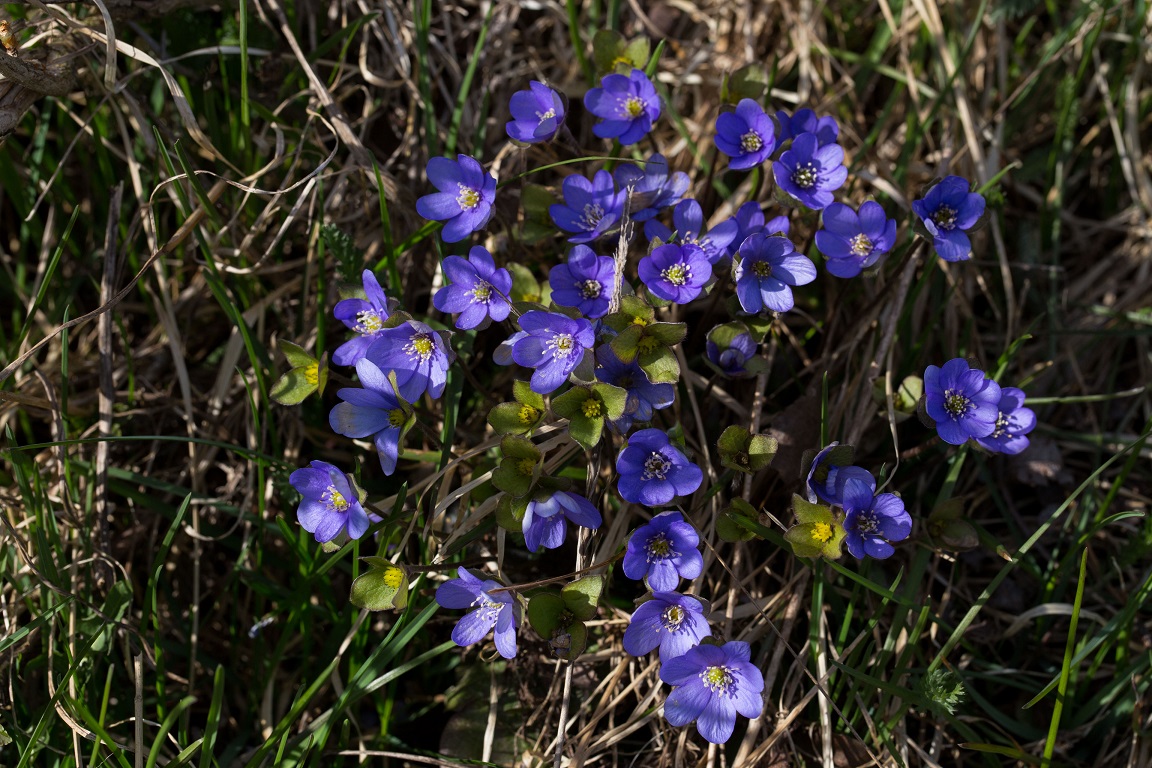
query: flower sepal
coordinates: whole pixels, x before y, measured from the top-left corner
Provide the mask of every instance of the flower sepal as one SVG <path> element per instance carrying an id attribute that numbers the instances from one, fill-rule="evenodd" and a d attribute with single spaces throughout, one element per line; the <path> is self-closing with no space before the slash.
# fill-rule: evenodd
<path id="1" fill-rule="evenodd" d="M 543 591 L 532 596 L 529 601 L 527 611 L 529 622 L 541 637 L 548 641 L 555 657 L 570 661 L 583 653 L 587 645 L 587 629 L 584 622 L 596 616 L 597 606 L 603 586 L 603 576 L 595 575 L 584 577 L 564 586 L 559 592 L 552 590 Z"/>
<path id="2" fill-rule="evenodd" d="M 843 525 L 843 515 L 834 512 L 831 507 L 811 503 L 799 495 L 793 495 L 793 510 L 798 523 L 785 533 L 785 538 L 791 545 L 795 554 L 800 557 L 822 557 L 833 560 L 841 558 L 846 532 Z"/>
<path id="3" fill-rule="evenodd" d="M 966 551 L 979 547 L 979 535 L 973 524 L 964 518 L 965 509 L 961 499 L 950 498 L 937 505 L 930 514 L 927 521 L 927 531 L 933 543 L 937 548 L 952 551 Z"/>
<path id="4" fill-rule="evenodd" d="M 778 450 L 778 441 L 770 436 L 759 434 L 753 435 L 748 429 L 739 425 L 733 425 L 726 428 L 720 437 L 717 444 L 720 453 L 722 466 L 746 474 L 752 474 L 768 466 Z"/>
<path id="5" fill-rule="evenodd" d="M 593 39 L 593 60 L 596 65 L 598 76 L 613 73 L 628 75 L 632 69 L 645 69 L 651 54 L 651 44 L 647 37 L 641 36 L 629 41 L 619 32 L 607 29 L 597 30 Z"/>
<path id="6" fill-rule="evenodd" d="M 919 402 L 924 394 L 924 382 L 920 376 L 914 374 L 905 377 L 893 391 L 893 413 L 896 423 L 902 423 L 916 413 Z M 872 396 L 875 403 L 881 407 L 880 414 L 882 418 L 887 418 L 887 399 L 886 386 L 883 378 L 878 378 L 873 383 Z"/>
<path id="7" fill-rule="evenodd" d="M 746 500 L 738 498 L 733 498 L 729 506 L 724 509 L 716 521 L 716 532 L 720 539 L 727 542 L 734 542 L 749 541 L 759 535 L 744 521 L 753 522 L 758 518 L 757 512 Z"/>
<path id="8" fill-rule="evenodd" d="M 517 380 L 513 384 L 513 393 L 514 401 L 501 403 L 490 409 L 487 420 L 498 435 L 528 435 L 542 423 L 546 415 L 547 411 L 543 396 L 531 390 L 529 382 Z"/>
<path id="9" fill-rule="evenodd" d="M 350 601 L 354 606 L 372 611 L 392 610 L 401 611 L 408 605 L 409 579 L 406 568 L 381 557 L 371 556 L 360 558 L 369 566 L 369 570 L 355 579 L 351 588 Z"/>
<path id="10" fill-rule="evenodd" d="M 600 382 L 589 385 L 577 385 L 552 400 L 552 409 L 556 414 L 569 420 L 569 435 L 586 450 L 591 450 L 600 440 L 606 419 L 614 421 L 622 417 L 627 403 L 627 391 L 619 387 Z"/>
<path id="11" fill-rule="evenodd" d="M 279 339 L 278 346 L 289 362 L 291 369 L 277 380 L 270 391 L 270 397 L 282 405 L 297 405 L 314 392 L 323 393 L 328 377 L 328 365 L 326 353 L 318 359 L 312 356 L 299 346 L 284 339 Z"/>
<path id="12" fill-rule="evenodd" d="M 517 498 L 527 496 L 542 473 L 542 464 L 543 454 L 529 439 L 514 435 L 507 435 L 501 441 L 501 453 L 503 457 L 498 467 L 492 471 L 492 482 L 495 487 Z"/>

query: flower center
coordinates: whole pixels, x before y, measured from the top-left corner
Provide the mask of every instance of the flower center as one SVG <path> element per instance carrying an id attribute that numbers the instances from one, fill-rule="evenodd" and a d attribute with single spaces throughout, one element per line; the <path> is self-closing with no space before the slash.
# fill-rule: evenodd
<path id="1" fill-rule="evenodd" d="M 406 414 L 401 408 L 388 410 L 388 415 L 389 425 L 396 428 L 400 427 L 406 422 Z"/>
<path id="2" fill-rule="evenodd" d="M 626 117 L 634 119 L 640 116 L 644 110 L 644 102 L 639 98 L 634 96 L 625 100 L 623 104 L 624 113 Z"/>
<path id="3" fill-rule="evenodd" d="M 815 524 L 812 531 L 812 538 L 820 543 L 824 543 L 830 540 L 833 534 L 831 525 L 828 523 L 821 522 Z"/>
<path id="4" fill-rule="evenodd" d="M 932 219 L 941 229 L 950 230 L 955 227 L 957 216 L 957 212 L 952 208 L 942 204 L 932 215 Z"/>
<path id="5" fill-rule="evenodd" d="M 661 615 L 662 622 L 665 628 L 674 632 L 679 631 L 686 617 L 686 611 L 681 607 L 677 605 L 672 605 L 665 609 Z"/>
<path id="6" fill-rule="evenodd" d="M 672 463 L 661 454 L 653 451 L 644 463 L 644 469 L 642 475 L 642 480 L 650 480 L 654 478 L 661 480 L 666 480 L 667 471 L 671 468 Z"/>
<path id="7" fill-rule="evenodd" d="M 527 425 L 533 423 L 539 415 L 539 411 L 531 405 L 522 405 L 519 410 L 517 415 L 519 420 L 523 425 Z"/>
<path id="8" fill-rule="evenodd" d="M 456 201 L 461 208 L 465 210 L 470 210 L 476 207 L 480 203 L 481 197 L 479 190 L 463 185 L 465 184 L 458 184 L 459 192 Z"/>
<path id="9" fill-rule="evenodd" d="M 700 678 L 704 683 L 712 692 L 727 695 L 732 695 L 730 689 L 735 688 L 735 681 L 730 669 L 723 666 L 709 666 L 700 673 Z"/>
<path id="10" fill-rule="evenodd" d="M 587 279 L 578 284 L 579 291 L 584 299 L 592 299 L 600 297 L 603 286 L 598 280 L 592 279 Z"/>
<path id="11" fill-rule="evenodd" d="M 601 403 L 594 398 L 588 398 L 582 405 L 582 411 L 585 417 L 592 418 L 598 417 L 602 415 L 602 410 Z"/>
<path id="12" fill-rule="evenodd" d="M 492 295 L 493 289 L 491 285 L 485 281 L 479 280 L 469 292 L 473 298 L 473 303 L 482 303 L 487 304 L 490 300 Z"/>
<path id="13" fill-rule="evenodd" d="M 340 512 L 344 512 L 348 509 L 350 505 L 340 491 L 336 489 L 334 485 L 329 485 L 321 496 L 320 501 L 330 510 Z"/>
<path id="14" fill-rule="evenodd" d="M 849 241 L 850 245 L 850 249 L 853 254 L 858 257 L 865 257 L 869 255 L 873 248 L 873 244 L 870 239 L 863 234 L 858 234 Z"/>
<path id="15" fill-rule="evenodd" d="M 645 545 L 646 561 L 651 562 L 654 560 L 662 560 L 671 557 L 679 556 L 679 553 L 672 549 L 672 544 L 664 533 L 657 533 L 648 539 Z"/>
<path id="16" fill-rule="evenodd" d="M 817 179 L 817 172 L 814 164 L 810 162 L 806 162 L 797 166 L 791 176 L 791 180 L 798 188 L 806 190 L 815 186 Z"/>
<path id="17" fill-rule="evenodd" d="M 517 469 L 521 474 L 529 476 L 533 474 L 533 471 L 536 465 L 536 461 L 531 458 L 522 458 L 517 463 Z"/>
<path id="18" fill-rule="evenodd" d="M 859 532 L 863 534 L 875 534 L 879 528 L 879 521 L 874 511 L 865 511 L 858 516 L 856 522 L 856 527 Z"/>
<path id="19" fill-rule="evenodd" d="M 998 414 L 995 425 L 995 429 L 989 437 L 991 439 L 997 439 L 1006 436 L 1010 438 L 1014 436 L 1007 430 L 1009 423 L 1008 417 L 1003 411 L 998 411 Z"/>
<path id="20" fill-rule="evenodd" d="M 604 210 L 600 205 L 593 203 L 584 204 L 583 211 L 583 215 L 579 221 L 589 230 L 593 230 L 597 227 L 604 216 Z"/>
<path id="21" fill-rule="evenodd" d="M 751 270 L 754 275 L 760 278 L 766 278 L 772 275 L 772 265 L 766 261 L 757 261 L 752 265 Z"/>
<path id="22" fill-rule="evenodd" d="M 971 400 L 962 393 L 952 389 L 947 389 L 944 394 L 944 407 L 946 412 L 955 420 L 963 416 L 971 408 Z"/>
<path id="23" fill-rule="evenodd" d="M 741 149 L 746 153 L 756 152 L 762 148 L 763 142 L 759 134 L 751 130 L 741 136 L 740 142 Z"/>
<path id="24" fill-rule="evenodd" d="M 572 335 L 567 333 L 557 333 L 547 343 L 547 347 L 551 349 L 554 357 L 568 357 L 572 352 L 575 345 L 575 341 Z"/>
<path id="25" fill-rule="evenodd" d="M 422 363 L 428 361 L 435 349 L 435 345 L 429 334 L 420 333 L 412 336 L 408 344 L 404 347 L 404 351 L 410 356 L 418 357 Z"/>
<path id="26" fill-rule="evenodd" d="M 505 605 L 506 604 L 492 600 L 486 593 L 480 595 L 473 601 L 472 605 L 478 607 L 478 611 L 483 614 L 485 620 L 495 624 Z"/>
<path id="27" fill-rule="evenodd" d="M 383 329 L 383 320 L 376 310 L 365 310 L 358 313 L 356 317 L 356 323 L 354 330 L 362 335 L 372 335 Z"/>
<path id="28" fill-rule="evenodd" d="M 540 125 L 547 120 L 555 118 L 556 116 L 555 110 L 550 108 L 545 112 L 536 112 Z"/>
<path id="29" fill-rule="evenodd" d="M 668 282 L 675 286 L 679 287 L 685 285 L 691 278 L 691 268 L 686 264 L 682 262 L 668 267 L 661 272 L 661 276 Z"/>
<path id="30" fill-rule="evenodd" d="M 656 337 L 652 336 L 643 336 L 637 343 L 637 348 L 643 353 L 647 354 L 653 351 L 660 343 Z"/>

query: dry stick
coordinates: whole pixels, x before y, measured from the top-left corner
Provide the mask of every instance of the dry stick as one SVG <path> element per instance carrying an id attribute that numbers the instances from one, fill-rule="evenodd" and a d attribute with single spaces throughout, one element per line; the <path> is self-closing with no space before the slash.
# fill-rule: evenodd
<path id="1" fill-rule="evenodd" d="M 98 345 L 100 364 L 98 402 L 99 425 L 97 430 L 101 438 L 112 435 L 112 415 L 115 387 L 113 370 L 112 317 L 109 312 L 98 317 Z M 111 191 L 104 249 L 104 267 L 101 280 L 100 295 L 100 305 L 107 304 L 112 296 L 118 259 L 117 236 L 123 192 L 123 182 L 118 182 Z M 95 543 L 100 552 L 107 552 L 109 548 L 107 525 L 108 509 L 108 456 L 111 443 L 106 440 L 98 440 L 96 447 L 95 462 L 96 484 L 95 513 Z"/>
<path id="2" fill-rule="evenodd" d="M 134 756 L 135 768 L 142 768 L 144 761 L 143 728 L 144 724 L 143 713 L 143 656 L 139 653 L 135 655 L 133 664 L 135 692 L 134 697 L 134 737 L 135 747 Z"/>
<path id="3" fill-rule="evenodd" d="M 207 214 L 203 208 L 197 208 L 192 212 L 184 223 L 166 244 L 147 259 L 133 279 L 110 300 L 91 312 L 62 324 L 18 357 L 0 372 L 0 384 L 7 380 L 29 358 L 61 332 L 101 316 L 125 298 L 158 258 L 169 253 L 182 243 Z M 214 204 L 228 185 L 221 179 L 206 193 L 210 202 Z"/>

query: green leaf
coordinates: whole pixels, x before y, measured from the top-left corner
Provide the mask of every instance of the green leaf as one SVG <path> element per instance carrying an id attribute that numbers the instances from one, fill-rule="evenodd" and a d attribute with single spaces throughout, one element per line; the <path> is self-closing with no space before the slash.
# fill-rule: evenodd
<path id="1" fill-rule="evenodd" d="M 282 405 L 289 406 L 298 404 L 319 388 L 319 374 L 318 367 L 314 364 L 307 367 L 294 368 L 286 373 L 277 380 L 270 390 L 269 394 L 273 400 Z"/>
<path id="2" fill-rule="evenodd" d="M 599 575 L 589 575 L 581 578 L 563 587 L 561 591 L 564 603 L 573 616 L 581 620 L 589 620 L 596 615 L 596 607 L 603 589 L 604 579 Z"/>
<path id="3" fill-rule="evenodd" d="M 802 523 L 808 523 L 823 522 L 832 519 L 832 512 L 830 507 L 823 505 L 810 503 L 803 497 L 794 493 L 793 500 L 793 511 L 798 521 Z"/>
<path id="4" fill-rule="evenodd" d="M 639 352 L 638 344 L 644 333 L 643 327 L 638 325 L 628 325 L 622 330 L 608 343 L 615 355 L 623 362 L 628 364 L 635 360 Z"/>
<path id="5" fill-rule="evenodd" d="M 728 508 L 716 519 L 716 531 L 721 540 L 728 542 L 735 542 L 746 541 L 756 538 L 756 534 L 738 523 L 730 513 L 732 508 Z M 733 502 L 742 500 L 734 499 Z"/>
<path id="6" fill-rule="evenodd" d="M 595 33 L 592 44 L 593 60 L 596 66 L 597 73 L 601 76 L 614 72 L 616 60 L 622 56 L 626 47 L 625 37 L 618 32 L 608 29 L 601 29 Z"/>
<path id="7" fill-rule="evenodd" d="M 722 455 L 736 453 L 744 451 L 751 437 L 749 430 L 739 425 L 732 425 L 725 429 L 718 440 L 717 446 Z"/>
<path id="8" fill-rule="evenodd" d="M 645 335 L 651 337 L 664 346 L 671 346 L 680 343 L 687 335 L 687 323 L 661 323 L 651 323 L 645 327 Z"/>
<path id="9" fill-rule="evenodd" d="M 565 603 L 561 596 L 554 591 L 545 591 L 531 597 L 528 603 L 527 612 L 529 622 L 533 628 L 543 639 L 548 640 L 561 623 L 561 617 L 567 611 Z"/>
<path id="10" fill-rule="evenodd" d="M 499 403 L 489 411 L 488 422 L 498 435 L 523 435 L 532 431 L 543 419 L 544 411 L 533 406 L 516 402 Z"/>
<path id="11" fill-rule="evenodd" d="M 749 64 L 735 71 L 728 80 L 728 98 L 723 100 L 736 103 L 745 98 L 759 101 L 768 89 L 769 83 L 767 71 L 758 64 Z"/>
<path id="12" fill-rule="evenodd" d="M 510 494 L 506 493 L 501 495 L 497 503 L 495 515 L 497 525 L 506 530 L 515 533 L 522 533 L 523 524 L 522 523 L 529 500 L 527 497 L 516 498 Z"/>
<path id="13" fill-rule="evenodd" d="M 778 443 L 776 439 L 766 435 L 753 435 L 748 449 L 749 461 L 749 467 L 753 472 L 761 470 L 769 465 L 778 451 Z"/>
<path id="14" fill-rule="evenodd" d="M 502 455 L 507 459 L 529 459 L 536 462 L 540 461 L 543 455 L 532 441 L 522 437 L 509 435 L 502 439 L 500 445 Z"/>
<path id="15" fill-rule="evenodd" d="M 614 421 L 622 417 L 627 404 L 627 390 L 606 383 L 598 382 L 591 387 L 604 405 L 607 419 Z"/>
<path id="16" fill-rule="evenodd" d="M 371 565 L 369 570 L 354 580 L 351 588 L 350 601 L 354 606 L 372 611 L 379 611 L 391 609 L 400 610 L 405 608 L 408 600 L 409 580 L 406 570 L 401 566 L 392 563 L 383 558 L 375 557 L 362 558 Z"/>
<path id="17" fill-rule="evenodd" d="M 530 269 L 516 262 L 508 262 L 505 266 L 511 274 L 513 281 L 512 287 L 509 293 L 509 297 L 512 302 L 539 302 L 543 299 L 540 285 Z"/>
<path id="18" fill-rule="evenodd" d="M 308 353 L 301 347 L 291 342 L 284 339 L 279 339 L 277 343 L 279 348 L 287 360 L 292 368 L 299 368 L 306 367 L 317 364 L 318 359 Z"/>
<path id="19" fill-rule="evenodd" d="M 521 204 L 527 216 L 542 222 L 547 221 L 552 227 L 553 234 L 556 226 L 550 224 L 549 209 L 551 205 L 557 202 L 556 197 L 549 189 L 541 185 L 528 183 L 521 190 Z"/>
<path id="20" fill-rule="evenodd" d="M 541 411 L 545 410 L 545 403 L 542 395 L 532 390 L 530 382 L 526 381 L 516 380 L 513 384 L 513 394 L 514 400 L 522 404 L 528 405 Z"/>
<path id="21" fill-rule="evenodd" d="M 707 340 L 711 341 L 718 346 L 721 351 L 725 350 L 730 347 L 733 340 L 740 335 L 749 333 L 748 329 L 743 323 L 737 322 L 731 322 L 713 327 L 707 334 Z"/>
<path id="22" fill-rule="evenodd" d="M 651 44 L 647 37 L 641 36 L 629 42 L 623 52 L 623 56 L 631 67 L 643 70 L 647 64 L 651 54 Z"/>
<path id="23" fill-rule="evenodd" d="M 641 354 L 639 358 L 640 366 L 648 376 L 652 383 L 675 383 L 679 380 L 680 370 L 678 362 L 674 354 L 666 348 L 660 348 L 658 352 Z"/>
<path id="24" fill-rule="evenodd" d="M 571 437 L 586 450 L 590 450 L 599 443 L 603 432 L 604 420 L 603 416 L 589 417 L 578 414 L 569 420 L 568 432 Z"/>

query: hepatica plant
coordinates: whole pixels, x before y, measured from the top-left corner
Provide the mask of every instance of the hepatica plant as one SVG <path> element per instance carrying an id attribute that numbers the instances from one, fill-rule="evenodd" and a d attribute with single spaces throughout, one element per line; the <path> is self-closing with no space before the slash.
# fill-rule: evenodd
<path id="1" fill-rule="evenodd" d="M 921 429 L 914 452 L 1012 454 L 1025 450 L 1038 421 L 1021 388 L 1001 385 L 959 350 L 948 350 L 942 367 L 925 358 L 932 336 L 877 351 L 887 320 L 847 327 L 821 318 L 843 295 L 868 294 L 881 304 L 901 270 L 924 270 L 923 285 L 943 267 L 919 254 L 927 242 L 946 261 L 963 261 L 984 246 L 971 232 L 986 203 L 965 178 L 949 175 L 912 203 L 912 221 L 897 217 L 894 202 L 846 193 L 845 148 L 856 134 L 806 105 L 789 112 L 741 89 L 756 79 L 734 77 L 724 91 L 731 102 L 704 123 L 727 164 L 704 176 L 663 114 L 665 87 L 646 46 L 598 34 L 596 83 L 526 81 L 507 103 L 506 133 L 526 171 L 501 192 L 483 162 L 507 161 L 509 151 L 428 158 L 415 213 L 434 223 L 405 234 L 408 252 L 383 254 L 433 283 L 397 284 L 368 268 L 330 309 L 345 333 L 332 347 L 338 390 L 325 394 L 326 361 L 284 342 L 292 369 L 271 390 L 278 402 L 294 406 L 313 394 L 326 399 L 327 425 L 309 424 L 308 452 L 333 451 L 334 464 L 308 453 L 288 481 L 299 497 L 294 520 L 331 558 L 361 552 L 368 567 L 352 588 L 354 605 L 385 610 L 434 601 L 454 618 L 430 620 L 423 632 L 451 637 L 472 662 L 499 657 L 516 666 L 530 653 L 576 665 L 591 645 L 600 661 L 658 653 L 664 728 L 694 725 L 703 741 L 722 744 L 763 711 L 765 640 L 736 641 L 753 609 L 737 591 L 708 596 L 730 556 L 757 564 L 784 544 L 804 567 L 821 559 L 904 561 L 931 488 L 910 479 L 887 447 L 891 428 L 917 411 L 936 433 Z M 822 422 L 797 426 L 790 399 L 822 388 L 829 404 L 846 376 L 884 383 L 888 372 L 900 385 L 880 392 L 881 411 L 825 408 Z M 770 421 L 802 437 L 858 426 L 868 435 L 866 454 L 838 442 L 808 446 L 800 467 L 761 476 L 778 443 L 753 427 Z M 850 334 L 861 359 L 833 360 L 818 347 L 831 334 Z M 567 146 L 583 137 L 615 140 L 610 161 L 601 147 Z M 583 90 L 586 113 L 569 113 L 563 95 Z M 724 600 L 727 610 L 709 611 L 711 599 Z M 910 421 L 899 439 L 917 439 Z M 562 149 L 545 145 L 563 131 Z M 713 189 L 737 190 L 721 201 Z M 454 134 L 463 146 L 475 133 Z"/>

